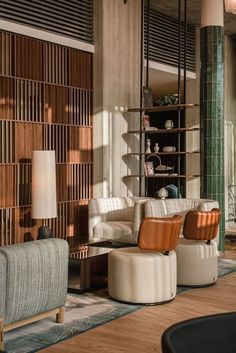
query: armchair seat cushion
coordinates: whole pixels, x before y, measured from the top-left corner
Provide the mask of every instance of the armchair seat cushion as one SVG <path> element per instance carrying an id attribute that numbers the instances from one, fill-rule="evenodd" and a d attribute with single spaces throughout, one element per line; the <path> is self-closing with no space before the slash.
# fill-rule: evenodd
<path id="1" fill-rule="evenodd" d="M 108 256 L 108 290 L 109 294 L 113 299 L 126 302 L 147 304 L 162 303 L 172 300 L 176 294 L 177 283 L 176 266 L 176 253 L 171 250 L 168 256 L 151 250 L 142 250 L 137 247 L 132 247 L 130 248 L 126 248 L 116 249 L 110 252 Z"/>
<path id="2" fill-rule="evenodd" d="M 182 238 L 180 239 L 176 250 L 177 256 L 177 281 L 178 285 L 191 286 L 204 286 L 216 283 L 217 277 L 217 245 L 215 241 L 211 241 L 211 244 L 207 245 L 206 241 L 202 241 Z"/>
<path id="3" fill-rule="evenodd" d="M 109 239 L 115 240 L 120 242 L 129 243 L 132 236 L 132 222 L 124 221 L 121 222 L 117 221 L 107 221 L 105 222 L 101 222 L 95 225 L 93 229 L 94 235 L 94 237 L 100 239 L 100 238 Z"/>

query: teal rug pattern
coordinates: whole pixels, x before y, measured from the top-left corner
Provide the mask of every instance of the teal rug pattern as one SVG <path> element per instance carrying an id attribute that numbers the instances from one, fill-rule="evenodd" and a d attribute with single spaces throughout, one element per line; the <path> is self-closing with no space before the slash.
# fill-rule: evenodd
<path id="1" fill-rule="evenodd" d="M 107 289 L 99 291 L 81 294 L 68 294 L 66 303 L 65 320 L 64 324 L 57 324 L 54 317 L 47 318 L 32 324 L 5 333 L 5 351 L 8 353 L 31 353 L 35 352 L 76 335 L 98 326 L 138 310 L 144 307 L 143 305 L 131 305 L 116 302 L 108 298 Z M 236 271 L 236 261 L 230 260 L 218 259 L 218 273 L 220 277 Z M 178 289 L 178 295 L 188 290 L 195 290 L 188 287 L 182 287 Z"/>

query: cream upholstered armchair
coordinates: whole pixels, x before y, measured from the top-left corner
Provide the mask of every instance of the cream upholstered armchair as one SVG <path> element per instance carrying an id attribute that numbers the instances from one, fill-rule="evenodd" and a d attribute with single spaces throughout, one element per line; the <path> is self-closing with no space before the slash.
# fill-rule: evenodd
<path id="1" fill-rule="evenodd" d="M 179 237 L 182 221 L 182 217 L 179 215 L 167 218 L 162 218 L 148 217 L 143 219 L 140 227 L 138 241 L 138 247 L 128 247 L 114 250 L 108 254 L 108 293 L 113 299 L 126 302 L 147 304 L 164 303 L 174 299 L 176 294 L 177 284 L 176 257 L 175 249 L 177 245 Z"/>
<path id="2" fill-rule="evenodd" d="M 136 244 L 139 230 L 140 224 L 144 216 L 144 205 L 146 201 L 151 200 L 151 198 L 139 197 L 113 197 L 109 198 L 103 198 L 91 199 L 88 204 L 89 216 L 89 241 L 98 241 L 102 239 L 109 239 L 124 243 Z"/>

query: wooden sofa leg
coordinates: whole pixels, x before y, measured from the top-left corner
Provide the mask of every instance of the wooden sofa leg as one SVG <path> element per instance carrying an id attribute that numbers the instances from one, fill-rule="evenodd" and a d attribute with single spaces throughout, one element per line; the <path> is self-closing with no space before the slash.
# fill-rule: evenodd
<path id="1" fill-rule="evenodd" d="M 0 349 L 3 350 L 4 350 L 4 335 L 3 330 L 4 326 L 3 322 L 3 318 L 0 318 Z"/>
<path id="2" fill-rule="evenodd" d="M 59 323 L 63 323 L 64 321 L 64 307 L 60 307 L 62 308 L 59 308 L 59 313 L 56 314 L 56 322 Z"/>

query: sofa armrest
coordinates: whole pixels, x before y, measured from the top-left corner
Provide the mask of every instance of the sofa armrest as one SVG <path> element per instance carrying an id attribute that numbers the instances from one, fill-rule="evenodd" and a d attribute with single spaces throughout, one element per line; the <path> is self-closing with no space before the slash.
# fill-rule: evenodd
<path id="1" fill-rule="evenodd" d="M 136 244 L 137 243 L 140 226 L 142 221 L 145 216 L 145 205 L 148 201 L 149 202 L 154 199 L 146 197 L 145 197 L 136 198 L 134 204 L 134 209 L 132 223 L 132 243 Z"/>
<path id="2" fill-rule="evenodd" d="M 93 231 L 94 226 L 102 221 L 102 216 L 100 210 L 98 206 L 97 199 L 90 199 L 88 202 L 88 227 L 89 239 L 91 240 L 94 238 Z"/>
<path id="3" fill-rule="evenodd" d="M 101 222 L 112 221 L 116 222 L 116 221 L 120 222 L 125 221 L 125 222 L 129 221 L 131 222 L 133 215 L 133 199 L 129 197 L 112 197 L 110 198 L 106 198 L 90 199 L 88 203 L 88 219 L 89 237 L 90 241 L 94 239 L 94 234 L 93 230 L 94 226 Z"/>
<path id="4" fill-rule="evenodd" d="M 0 297 L 0 317 L 5 317 L 5 312 L 6 294 L 6 276 L 7 264 L 6 259 L 4 255 L 0 253 L 0 286 L 1 290 Z"/>
<path id="5" fill-rule="evenodd" d="M 68 277 L 68 244 L 65 240 L 59 239 L 47 239 L 43 240 L 35 241 L 3 247 L 0 250 L 0 254 L 5 256 L 7 263 L 6 292 L 7 297 L 5 311 L 5 325 L 45 312 L 64 306 L 66 298 Z"/>

